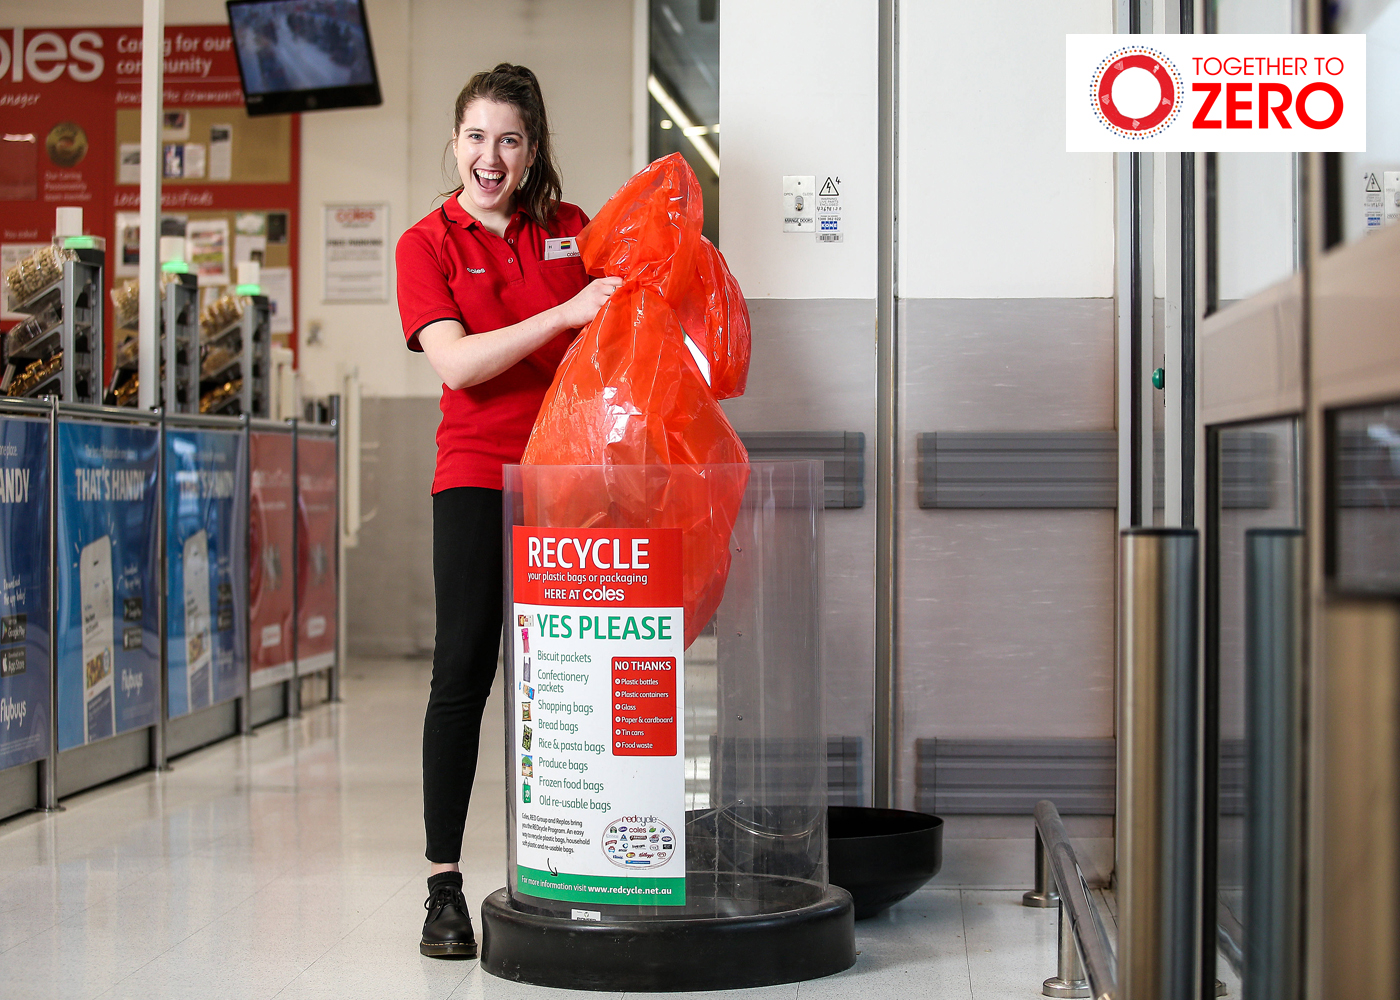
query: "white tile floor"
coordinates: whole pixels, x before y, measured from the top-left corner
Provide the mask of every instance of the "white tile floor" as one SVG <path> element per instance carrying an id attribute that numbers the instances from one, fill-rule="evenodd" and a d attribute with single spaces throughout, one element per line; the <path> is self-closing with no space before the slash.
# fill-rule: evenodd
<path id="1" fill-rule="evenodd" d="M 418 741 L 428 673 L 425 662 L 378 661 L 351 665 L 342 705 L 311 708 L 300 721 L 271 723 L 249 739 L 235 738 L 180 759 L 169 774 L 142 774 L 68 800 L 62 814 L 21 816 L 0 825 L 0 997 L 19 998 L 239 998 L 432 998 L 438 1000 L 541 998 L 568 993 L 508 983 L 483 974 L 476 963 L 426 959 L 416 952 L 427 866 L 422 856 Z M 1006 889 L 965 888 L 940 879 L 882 917 L 856 925 L 860 956 L 854 969 L 826 980 L 717 995 L 795 998 L 929 997 L 944 1000 L 1031 1000 L 1055 966 L 1055 912 L 1021 907 L 1021 881 L 1014 872 Z M 503 883 L 504 833 L 499 714 L 492 708 L 487 729 L 463 864 L 466 895 L 473 904 Z M 950 841 L 950 858 L 1007 850 L 1007 844 Z M 1016 869 L 1029 868 L 1028 851 L 1018 849 Z"/>

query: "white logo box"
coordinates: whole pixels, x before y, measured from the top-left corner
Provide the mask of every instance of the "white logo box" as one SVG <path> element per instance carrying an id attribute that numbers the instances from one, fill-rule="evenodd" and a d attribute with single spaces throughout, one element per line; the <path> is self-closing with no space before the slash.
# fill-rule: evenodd
<path id="1" fill-rule="evenodd" d="M 1102 35 L 1066 34 L 1066 148 L 1068 152 L 1190 151 L 1363 152 L 1366 148 L 1366 36 L 1358 35 L 1235 34 L 1231 35 Z"/>

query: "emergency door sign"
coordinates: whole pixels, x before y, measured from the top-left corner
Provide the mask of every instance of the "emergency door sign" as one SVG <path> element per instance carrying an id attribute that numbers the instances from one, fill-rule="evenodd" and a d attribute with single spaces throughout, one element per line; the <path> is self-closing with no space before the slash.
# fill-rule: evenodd
<path id="1" fill-rule="evenodd" d="M 518 764 L 515 843 L 516 891 L 532 896 L 594 904 L 682 905 L 685 901 L 684 646 L 680 528 L 633 531 L 516 527 L 513 536 L 513 614 L 509 624 L 514 652 L 511 754 Z"/>

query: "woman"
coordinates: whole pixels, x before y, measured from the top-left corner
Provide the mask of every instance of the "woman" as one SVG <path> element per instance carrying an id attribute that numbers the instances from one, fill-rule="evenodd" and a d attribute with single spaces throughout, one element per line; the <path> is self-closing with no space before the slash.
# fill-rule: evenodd
<path id="1" fill-rule="evenodd" d="M 422 351 L 444 382 L 434 485 L 434 565 L 437 630 L 431 686 L 423 737 L 424 807 L 428 859 L 432 864 L 420 952 L 431 957 L 476 956 L 477 948 L 462 889 L 460 848 L 477 758 L 481 718 L 494 677 L 502 628 L 502 465 L 519 461 L 542 400 L 568 345 L 621 282 L 618 278 L 588 279 L 573 239 L 589 220 L 578 207 L 563 202 L 541 92 L 534 74 L 524 67 L 503 64 L 471 78 L 457 98 L 451 146 L 463 186 L 439 208 L 406 232 L 397 244 L 398 298 L 408 349 Z"/>

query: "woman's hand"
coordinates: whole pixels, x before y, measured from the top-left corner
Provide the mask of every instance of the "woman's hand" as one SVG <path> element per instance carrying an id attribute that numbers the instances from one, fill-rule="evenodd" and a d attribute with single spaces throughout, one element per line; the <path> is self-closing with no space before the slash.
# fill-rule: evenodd
<path id="1" fill-rule="evenodd" d="M 567 330 L 581 328 L 590 322 L 612 294 L 622 284 L 622 279 L 614 276 L 609 276 L 593 280 L 572 298 L 556 307 Z"/>

